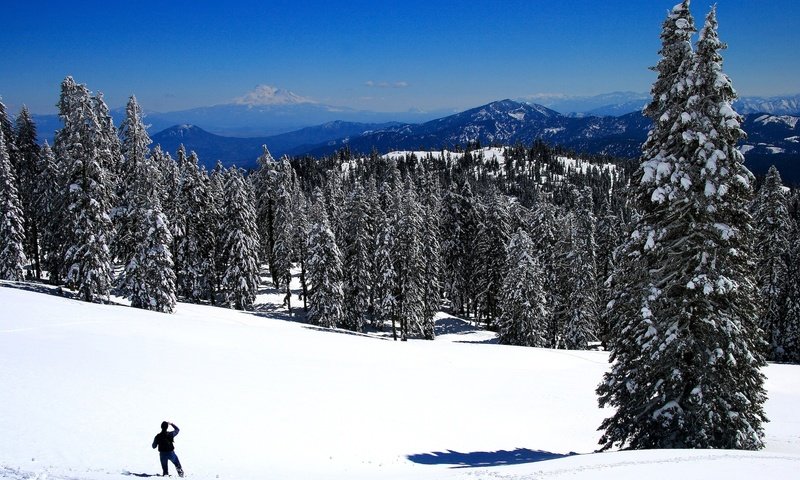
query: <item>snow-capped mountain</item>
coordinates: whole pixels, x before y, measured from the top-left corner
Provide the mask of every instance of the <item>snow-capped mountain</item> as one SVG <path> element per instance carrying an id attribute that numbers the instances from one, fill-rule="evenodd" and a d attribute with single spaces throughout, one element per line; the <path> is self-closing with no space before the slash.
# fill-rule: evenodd
<path id="1" fill-rule="evenodd" d="M 649 93 L 633 92 L 612 92 L 593 96 L 574 96 L 559 94 L 538 94 L 522 97 L 520 101 L 539 104 L 569 116 L 619 116 L 634 112 L 639 112 L 650 100 Z M 739 98 L 733 105 L 735 110 L 740 114 L 761 113 L 767 113 L 775 115 L 800 115 L 800 95 L 766 97 L 748 96 Z"/>
<path id="2" fill-rule="evenodd" d="M 447 117 L 416 125 L 407 124 L 373 132 L 337 143 L 330 142 L 308 151 L 313 154 L 323 154 L 332 152 L 347 142 L 354 151 L 369 152 L 373 147 L 381 152 L 417 149 L 421 147 L 436 149 L 445 148 L 454 148 L 471 143 L 494 144 L 529 144 L 538 139 L 554 144 L 559 144 L 585 151 L 623 156 L 632 156 L 646 136 L 649 123 L 639 112 L 619 117 L 597 117 L 571 118 L 540 105 L 509 100 L 501 100 Z"/>
<path id="3" fill-rule="evenodd" d="M 762 113 L 767 113 L 773 115 L 800 115 L 800 95 L 792 96 L 780 96 L 764 98 L 765 97 L 745 97 L 741 98 L 734 103 L 734 107 L 739 114 Z"/>
<path id="4" fill-rule="evenodd" d="M 233 103 L 241 105 L 255 106 L 274 105 L 293 105 L 307 103 L 318 103 L 310 98 L 300 96 L 290 91 L 272 86 L 263 84 L 257 86 L 253 91 L 249 92 L 243 96 L 234 99 Z"/>

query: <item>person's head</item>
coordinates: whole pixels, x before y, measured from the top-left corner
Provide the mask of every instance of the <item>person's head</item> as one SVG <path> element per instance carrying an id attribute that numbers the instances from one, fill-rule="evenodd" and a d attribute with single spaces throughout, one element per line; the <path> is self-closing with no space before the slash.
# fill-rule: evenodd
<path id="1" fill-rule="evenodd" d="M 161 424 L 161 427 L 162 431 L 166 431 L 168 427 L 169 423 L 165 421 L 164 420 Z"/>

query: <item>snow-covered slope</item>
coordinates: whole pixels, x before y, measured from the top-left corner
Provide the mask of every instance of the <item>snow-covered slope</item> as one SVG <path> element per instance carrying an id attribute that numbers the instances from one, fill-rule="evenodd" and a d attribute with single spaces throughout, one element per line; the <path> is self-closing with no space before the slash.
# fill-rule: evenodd
<path id="1" fill-rule="evenodd" d="M 771 365 L 766 369 L 768 394 L 767 450 L 755 453 L 723 451 L 651 451 L 593 454 L 599 434 L 595 430 L 606 413 L 597 408 L 594 389 L 607 367 L 607 354 L 501 346 L 492 343 L 492 334 L 474 329 L 459 319 L 440 315 L 437 341 L 392 342 L 383 337 L 320 330 L 292 320 L 279 304 L 280 294 L 261 294 L 257 311 L 249 313 L 180 303 L 174 315 L 150 313 L 119 305 L 97 305 L 0 284 L 0 477 L 18 479 L 120 479 L 159 474 L 158 457 L 149 447 L 161 421 L 167 419 L 182 428 L 175 447 L 191 479 L 339 479 L 608 478 L 792 478 L 800 466 L 800 366 Z"/>

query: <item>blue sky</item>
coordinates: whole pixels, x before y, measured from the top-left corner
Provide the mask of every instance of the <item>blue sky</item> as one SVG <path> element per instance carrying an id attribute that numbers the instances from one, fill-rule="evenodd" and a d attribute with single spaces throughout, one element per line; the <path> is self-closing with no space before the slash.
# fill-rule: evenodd
<path id="1" fill-rule="evenodd" d="M 111 108 L 123 105 L 132 93 L 147 110 L 166 111 L 228 102 L 262 84 L 283 88 L 323 103 L 381 111 L 428 110 L 471 107 L 494 100 L 546 93 L 589 95 L 618 91 L 648 92 L 655 75 L 647 69 L 658 61 L 660 27 L 668 9 L 679 0 L 535 1 L 360 1 L 326 2 L 280 1 L 113 1 L 44 2 L 31 0 L 6 2 L 0 37 L 0 95 L 13 112 L 24 102 L 34 113 L 53 113 L 60 82 L 66 74 L 104 94 Z M 800 92 L 800 64 L 796 50 L 800 44 L 800 3 L 796 0 L 718 0 L 719 36 L 730 45 L 725 55 L 725 68 L 741 95 L 774 95 Z M 692 11 L 699 27 L 712 2 L 708 0 L 693 0 Z"/>

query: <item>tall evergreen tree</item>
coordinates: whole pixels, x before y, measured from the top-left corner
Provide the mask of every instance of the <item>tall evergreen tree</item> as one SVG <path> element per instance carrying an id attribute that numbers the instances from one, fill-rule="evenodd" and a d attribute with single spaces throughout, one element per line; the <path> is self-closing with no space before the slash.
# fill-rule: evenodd
<path id="1" fill-rule="evenodd" d="M 176 302 L 176 279 L 170 247 L 173 241 L 167 218 L 163 213 L 157 187 L 151 180 L 157 176 L 157 167 L 151 158 L 142 156 L 138 158 L 128 178 L 133 181 L 125 192 L 126 214 L 126 223 L 129 227 L 131 252 L 120 282 L 133 307 L 168 313 L 173 312 Z"/>
<path id="2" fill-rule="evenodd" d="M 41 226 L 41 261 L 42 269 L 47 271 L 49 281 L 54 284 L 60 283 L 60 275 L 63 263 L 62 246 L 64 242 L 64 232 L 63 223 L 65 219 L 63 211 L 65 193 L 62 187 L 62 180 L 63 174 L 59 163 L 53 151 L 46 142 L 41 151 L 39 171 L 36 188 L 36 223 Z"/>
<path id="3" fill-rule="evenodd" d="M 433 177 L 429 175 L 425 179 L 422 189 L 425 195 L 421 202 L 423 210 L 422 215 L 422 236 L 421 253 L 424 263 L 423 280 L 423 314 L 424 324 L 428 330 L 424 332 L 423 336 L 428 339 L 433 339 L 435 334 L 435 316 L 439 312 L 441 304 L 441 252 L 440 241 L 441 235 L 440 224 L 441 199 L 438 194 L 439 186 Z"/>
<path id="4" fill-rule="evenodd" d="M 598 307 L 597 302 L 595 222 L 591 190 L 586 188 L 577 194 L 573 225 L 569 232 L 571 248 L 564 262 L 567 266 L 568 278 L 568 291 L 565 304 L 568 312 L 565 319 L 564 346 L 568 349 L 587 349 L 590 343 L 597 340 Z"/>
<path id="5" fill-rule="evenodd" d="M 373 286 L 374 308 L 374 326 L 382 330 L 386 322 L 392 321 L 393 333 L 394 338 L 397 339 L 396 330 L 396 316 L 397 300 L 396 296 L 397 272 L 394 261 L 397 239 L 395 220 L 395 214 L 391 213 L 390 207 L 387 207 L 387 211 L 379 215 L 375 241 L 374 268 L 375 273 Z M 389 196 L 390 187 L 384 183 L 381 189 L 384 196 Z"/>
<path id="6" fill-rule="evenodd" d="M 292 193 L 293 198 L 292 203 L 294 208 L 292 214 L 294 227 L 293 228 L 293 250 L 299 263 L 300 273 L 299 277 L 303 301 L 303 307 L 304 311 L 308 312 L 308 307 L 307 303 L 308 299 L 307 264 L 308 255 L 307 240 L 310 228 L 307 209 L 307 202 L 304 194 L 297 184 Z"/>
<path id="7" fill-rule="evenodd" d="M 148 165 L 143 168 L 139 168 L 139 164 L 144 163 L 150 154 L 149 147 L 151 141 L 142 120 L 142 111 L 136 100 L 135 96 L 131 96 L 126 107 L 126 116 L 120 127 L 122 161 L 118 166 L 119 181 L 117 195 L 118 201 L 111 218 L 114 220 L 116 233 L 112 248 L 114 255 L 125 264 L 132 256 L 138 244 L 137 235 L 141 225 L 134 223 L 143 219 L 143 215 L 134 214 L 133 210 L 141 207 L 136 198 L 142 192 L 137 192 L 133 185 L 140 180 L 138 176 L 143 174 L 150 175 L 147 180 L 152 182 L 157 171 Z M 160 196 L 158 191 L 153 188 L 152 192 L 155 196 Z"/>
<path id="8" fill-rule="evenodd" d="M 343 326 L 354 331 L 362 331 L 369 311 L 370 289 L 372 283 L 373 267 L 373 259 L 372 244 L 375 233 L 369 205 L 366 200 L 365 193 L 361 185 L 357 185 L 346 202 L 344 216 L 343 243 L 344 305 L 345 303 Z"/>
<path id="9" fill-rule="evenodd" d="M 12 121 L 9 116 L 6 105 L 0 100 L 0 129 L 3 133 L 5 141 L 5 149 L 9 159 L 13 173 L 18 183 L 19 181 L 17 171 L 17 148 L 15 142 L 15 134 Z M 19 192 L 19 186 L 17 183 L 17 188 Z"/>
<path id="10" fill-rule="evenodd" d="M 756 237 L 754 242 L 757 265 L 756 270 L 756 280 L 759 293 L 761 309 L 761 321 L 760 326 L 770 344 L 768 355 L 770 359 L 777 359 L 778 351 L 781 347 L 782 325 L 785 312 L 790 249 L 790 238 L 793 228 L 780 176 L 776 168 L 771 166 L 754 203 L 753 213 Z"/>
<path id="11" fill-rule="evenodd" d="M 274 224 L 276 199 L 275 201 L 276 184 L 278 176 L 277 162 L 264 144 L 264 151 L 258 160 L 258 167 L 251 177 L 257 202 L 256 206 L 258 231 L 261 244 L 260 257 L 265 260 L 269 268 L 273 283 L 278 288 L 280 283 L 279 273 L 275 263 L 274 251 L 275 233 Z"/>
<path id="12" fill-rule="evenodd" d="M 534 251 L 534 244 L 528 235 L 521 228 L 510 238 L 507 250 L 508 275 L 503 279 L 503 287 L 501 291 L 500 304 L 502 313 L 498 321 L 500 343 L 512 345 L 544 347 L 549 343 L 547 337 L 548 320 L 547 301 L 543 283 L 544 277 L 541 267 Z"/>
<path id="13" fill-rule="evenodd" d="M 530 228 L 530 235 L 538 261 L 542 269 L 544 289 L 547 302 L 546 336 L 547 340 L 546 347 L 557 348 L 561 332 L 559 318 L 556 314 L 559 310 L 562 302 L 561 295 L 562 286 L 559 281 L 560 271 L 557 264 L 557 251 L 560 246 L 559 239 L 564 240 L 564 236 L 560 235 L 557 218 L 558 210 L 550 201 L 542 199 L 536 206 L 532 214 L 532 220 Z"/>
<path id="14" fill-rule="evenodd" d="M 342 255 L 337 245 L 335 237 L 329 223 L 324 199 L 320 190 L 316 189 L 314 193 L 314 202 L 311 208 L 310 217 L 310 229 L 307 242 L 308 254 L 307 268 L 310 286 L 309 301 L 310 307 L 308 317 L 312 323 L 328 328 L 335 328 L 341 323 L 343 312 L 342 265 L 341 261 Z"/>
<path id="15" fill-rule="evenodd" d="M 0 279 L 16 281 L 22 281 L 24 277 L 24 268 L 26 261 L 23 247 L 24 239 L 23 213 L 20 200 L 17 191 L 17 183 L 6 146 L 5 137 L 1 128 L 0 130 Z"/>
<path id="16" fill-rule="evenodd" d="M 598 389 L 601 405 L 617 406 L 616 413 L 600 425 L 605 431 L 601 442 L 606 449 L 616 444 L 639 448 L 723 448 L 756 449 L 763 447 L 764 400 L 763 375 L 759 370 L 765 363 L 761 355 L 761 332 L 757 329 L 751 254 L 751 221 L 746 208 L 751 196 L 752 176 L 743 166 L 743 157 L 734 145 L 743 135 L 739 117 L 730 106 L 735 97 L 729 78 L 722 73 L 715 12 L 713 8 L 701 33 L 696 55 L 685 58 L 666 97 L 667 108 L 657 121 L 644 148 L 644 162 L 636 178 L 642 214 L 629 241 L 628 252 L 637 254 L 641 260 L 625 262 L 645 269 L 645 279 L 623 282 L 634 303 L 622 302 L 616 307 L 621 325 L 614 328 L 625 337 L 615 342 L 611 369 Z M 678 14 L 688 1 L 674 9 L 664 26 L 685 35 L 687 20 Z"/>
<path id="17" fill-rule="evenodd" d="M 509 208 L 504 197 L 496 190 L 492 190 L 487 197 L 483 211 L 483 217 L 479 225 L 479 231 L 476 241 L 476 254 L 480 259 L 475 265 L 477 270 L 475 275 L 481 299 L 482 309 L 485 316 L 486 324 L 490 327 L 499 313 L 499 305 L 500 291 L 506 274 L 505 251 L 511 232 L 510 227 Z"/>
<path id="18" fill-rule="evenodd" d="M 400 325 L 401 340 L 405 341 L 411 336 L 420 336 L 427 339 L 433 339 L 434 333 L 433 318 L 426 317 L 424 309 L 425 299 L 424 265 L 425 261 L 421 247 L 423 230 L 422 225 L 423 220 L 421 207 L 417 199 L 416 193 L 408 180 L 404 189 L 398 189 L 395 199 L 395 211 L 399 212 L 397 218 L 397 240 L 393 257 L 397 279 L 395 286 L 396 309 L 395 314 Z"/>
<path id="19" fill-rule="evenodd" d="M 800 364 L 800 244 L 797 240 L 797 228 L 792 234 L 794 241 L 790 253 L 790 258 L 787 276 L 784 315 L 779 329 L 780 333 L 780 340 L 775 352 L 776 361 Z"/>
<path id="20" fill-rule="evenodd" d="M 40 230 L 37 215 L 37 183 L 39 179 L 41 162 L 41 149 L 37 142 L 36 127 L 27 108 L 23 106 L 19 115 L 16 120 L 16 141 L 18 160 L 16 171 L 19 189 L 19 194 L 23 215 L 25 235 L 25 255 L 32 263 L 33 276 L 41 280 L 40 237 Z"/>
<path id="21" fill-rule="evenodd" d="M 211 200 L 209 195 L 207 174 L 199 168 L 197 156 L 193 151 L 190 156 L 181 162 L 177 202 L 176 224 L 175 229 L 177 280 L 178 294 L 191 301 L 211 300 L 212 295 L 214 242 L 213 233 L 208 230 L 208 216 L 211 211 Z M 183 157 L 179 150 L 179 158 Z"/>
<path id="22" fill-rule="evenodd" d="M 112 268 L 108 245 L 113 232 L 110 216 L 112 195 L 102 153 L 109 148 L 95 113 L 96 105 L 85 85 L 77 85 L 71 77 L 67 77 L 62 84 L 62 93 L 59 103 L 59 114 L 64 122 L 64 128 L 59 131 L 56 140 L 59 145 L 58 152 L 62 159 L 66 192 L 65 203 L 65 218 L 66 240 L 63 246 L 64 258 L 64 275 L 68 286 L 76 288 L 85 302 L 107 299 L 110 292 Z"/>
<path id="23" fill-rule="evenodd" d="M 284 303 L 291 313 L 291 270 L 294 253 L 294 227 L 293 222 L 294 207 L 293 203 L 294 199 L 293 194 L 295 179 L 294 171 L 287 158 L 283 158 L 278 164 L 274 186 L 274 195 L 275 199 L 273 227 L 274 231 L 273 251 L 272 252 L 274 272 L 273 277 L 276 281 L 275 287 L 285 291 Z"/>
<path id="24" fill-rule="evenodd" d="M 258 251 L 260 243 L 256 223 L 255 200 L 251 185 L 234 166 L 228 173 L 225 188 L 225 222 L 222 229 L 223 233 L 222 243 L 226 268 L 222 281 L 222 286 L 229 304 L 236 309 L 245 310 L 251 309 L 255 301 L 260 280 Z"/>

